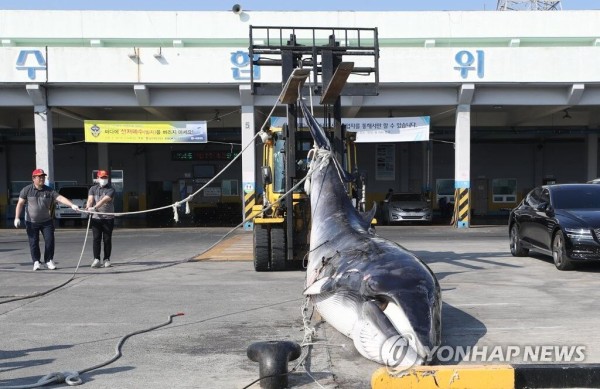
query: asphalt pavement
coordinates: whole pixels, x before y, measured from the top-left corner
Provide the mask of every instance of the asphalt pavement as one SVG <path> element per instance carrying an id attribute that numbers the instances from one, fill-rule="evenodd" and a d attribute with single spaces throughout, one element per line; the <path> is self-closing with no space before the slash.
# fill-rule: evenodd
<path id="1" fill-rule="evenodd" d="M 243 388 L 258 378 L 258 364 L 247 359 L 247 347 L 258 341 L 287 340 L 301 343 L 305 333 L 302 318 L 304 271 L 256 273 L 251 262 L 251 233 L 238 231 L 209 252 L 204 252 L 228 232 L 228 228 L 175 228 L 115 229 L 111 268 L 91 269 L 91 233 L 84 248 L 86 228 L 57 229 L 56 261 L 59 269 L 32 272 L 25 230 L 0 229 L 0 387 L 33 384 L 48 373 L 83 370 L 105 362 L 115 356 L 117 344 L 125 335 L 165 323 L 170 315 L 182 312 L 169 325 L 130 337 L 122 344 L 122 356 L 112 363 L 80 375 L 85 388 Z M 508 249 L 508 234 L 506 226 L 483 226 L 459 230 L 446 226 L 378 226 L 378 233 L 414 252 L 430 266 L 440 281 L 443 295 L 443 346 L 531 347 L 549 345 L 582 345 L 586 362 L 600 362 L 600 336 L 595 328 L 600 319 L 600 304 L 595 296 L 600 285 L 600 264 L 588 264 L 573 272 L 561 272 L 555 269 L 550 258 L 540 256 L 513 258 Z M 306 364 L 289 375 L 290 386 L 300 388 L 369 388 L 372 373 L 380 366 L 363 358 L 355 351 L 351 341 L 313 315 L 310 325 L 316 331 Z M 61 285 L 71 279 L 66 285 L 39 297 L 20 299 Z M 481 364 L 478 360 L 465 360 L 459 364 Z M 510 362 L 523 362 L 521 354 Z M 452 359 L 438 363 L 453 364 Z M 82 261 L 76 269 L 83 250 Z"/>

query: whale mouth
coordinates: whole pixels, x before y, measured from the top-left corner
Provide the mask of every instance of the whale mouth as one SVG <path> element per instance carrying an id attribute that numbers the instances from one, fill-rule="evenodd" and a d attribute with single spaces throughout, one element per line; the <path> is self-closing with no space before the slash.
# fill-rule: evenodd
<path id="1" fill-rule="evenodd" d="M 351 337 L 359 353 L 367 358 L 395 369 L 403 369 L 417 365 L 421 365 L 427 360 L 427 354 L 420 341 L 400 307 L 393 302 L 388 300 L 384 310 L 380 309 L 380 305 L 384 300 L 372 300 L 364 301 L 361 309 L 362 313 L 358 315 L 356 324 L 352 330 Z"/>
<path id="2" fill-rule="evenodd" d="M 409 320 L 402 307 L 395 302 L 390 300 L 384 300 L 384 307 L 382 310 L 383 314 L 388 318 L 396 330 L 399 336 L 403 338 L 406 343 L 405 347 L 407 347 L 406 357 L 409 363 L 413 365 L 422 365 L 427 359 L 428 351 L 419 338 Z M 391 337 L 386 342 L 393 342 Z"/>

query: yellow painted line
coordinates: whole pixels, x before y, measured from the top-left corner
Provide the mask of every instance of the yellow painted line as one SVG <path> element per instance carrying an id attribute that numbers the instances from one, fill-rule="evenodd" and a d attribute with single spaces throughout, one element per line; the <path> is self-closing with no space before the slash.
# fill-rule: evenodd
<path id="1" fill-rule="evenodd" d="M 237 235 L 235 235 L 223 241 L 208 251 L 200 255 L 197 256 L 192 260 L 199 261 L 213 260 L 218 261 L 241 261 L 252 260 L 253 252 L 253 235 L 248 232 Z"/>
<path id="2" fill-rule="evenodd" d="M 405 389 L 514 389 L 515 383 L 515 377 L 514 368 L 510 365 L 490 365 L 486 366 L 480 365 L 444 365 L 439 366 L 419 366 L 400 373 L 390 374 L 387 368 L 380 368 L 372 375 L 371 384 L 372 389 L 390 389 L 394 388 Z"/>

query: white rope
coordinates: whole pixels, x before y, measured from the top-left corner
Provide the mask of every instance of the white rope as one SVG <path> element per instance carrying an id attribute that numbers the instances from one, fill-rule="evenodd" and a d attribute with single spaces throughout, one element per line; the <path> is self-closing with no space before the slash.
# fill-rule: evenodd
<path id="1" fill-rule="evenodd" d="M 304 187 L 305 192 L 310 196 L 311 190 L 311 182 L 310 177 L 317 170 L 321 170 L 328 165 L 333 155 L 333 153 L 329 150 L 319 148 L 315 145 L 313 149 L 309 150 L 307 157 L 310 161 L 309 168 L 307 174 L 307 180 Z"/>
<path id="2" fill-rule="evenodd" d="M 81 211 L 94 215 L 102 215 L 123 216 L 128 215 L 141 214 L 172 208 L 174 213 L 174 218 L 177 223 L 179 221 L 177 209 L 182 203 L 186 203 L 186 214 L 190 214 L 189 202 L 225 172 L 249 147 L 253 145 L 255 140 L 264 133 L 264 130 L 268 123 L 270 118 L 277 107 L 279 99 L 273 106 L 261 128 L 242 150 L 220 171 L 211 179 L 198 190 L 185 198 L 170 205 L 138 211 L 122 212 L 101 212 L 81 209 Z"/>

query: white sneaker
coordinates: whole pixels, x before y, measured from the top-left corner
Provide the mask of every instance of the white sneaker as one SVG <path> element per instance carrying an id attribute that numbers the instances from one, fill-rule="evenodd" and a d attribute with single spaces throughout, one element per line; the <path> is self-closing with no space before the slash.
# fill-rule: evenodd
<path id="1" fill-rule="evenodd" d="M 96 258 L 97 259 L 94 259 L 92 264 L 91 265 L 92 268 L 96 268 L 100 267 L 100 260 Z"/>
<path id="2" fill-rule="evenodd" d="M 36 271 L 40 269 L 41 267 L 41 265 L 39 261 L 35 261 L 33 265 L 33 271 Z"/>
<path id="3" fill-rule="evenodd" d="M 111 265 L 110 260 L 104 260 L 104 267 L 106 268 L 111 267 Z"/>
<path id="4" fill-rule="evenodd" d="M 46 265 L 49 270 L 55 270 L 56 268 L 56 266 L 54 262 L 52 261 L 54 260 L 49 260 L 51 261 L 46 262 Z"/>

